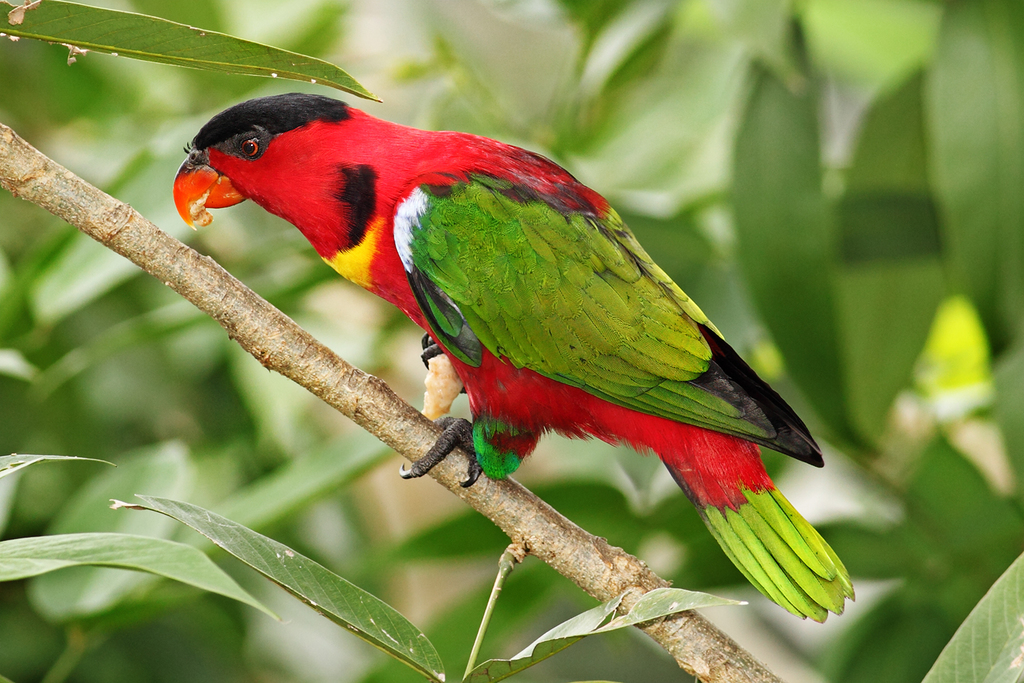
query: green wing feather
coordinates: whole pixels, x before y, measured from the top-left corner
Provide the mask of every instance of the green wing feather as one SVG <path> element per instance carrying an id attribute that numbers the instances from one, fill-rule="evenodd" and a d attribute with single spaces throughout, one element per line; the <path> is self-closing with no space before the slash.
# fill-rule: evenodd
<path id="1" fill-rule="evenodd" d="M 442 188 L 423 184 L 415 217 L 399 237 L 399 220 L 396 216 L 396 242 L 411 277 L 438 288 L 457 307 L 480 344 L 499 357 L 618 404 L 646 413 L 763 441 L 776 435 L 771 423 L 752 401 L 729 401 L 690 382 L 707 372 L 713 355 L 698 325 L 719 333 L 701 310 L 652 260 L 614 210 L 603 217 L 561 211 L 539 198 L 531 199 L 510 191 L 511 182 L 475 175 L 469 181 Z M 450 338 L 432 322 L 435 332 Z"/>

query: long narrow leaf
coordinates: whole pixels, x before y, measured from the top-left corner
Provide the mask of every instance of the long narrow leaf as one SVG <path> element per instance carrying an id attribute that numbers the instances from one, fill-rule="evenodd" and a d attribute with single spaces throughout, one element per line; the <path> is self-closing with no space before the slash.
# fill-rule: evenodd
<path id="1" fill-rule="evenodd" d="M 787 361 L 788 372 L 835 434 L 846 436 L 849 432 L 841 358 L 840 331 L 837 326 L 834 294 L 836 279 L 834 256 L 838 237 L 833 213 L 822 191 L 817 101 L 811 89 L 796 95 L 764 69 L 755 69 L 749 103 L 736 137 L 733 200 L 739 260 L 755 304 Z"/>
<path id="2" fill-rule="evenodd" d="M 662 588 L 651 591 L 643 596 L 627 614 L 604 623 L 621 602 L 622 596 L 597 606 L 570 619 L 548 631 L 521 652 L 510 659 L 498 659 L 486 661 L 474 669 L 466 679 L 466 683 L 492 683 L 503 680 L 563 650 L 587 636 L 616 630 L 691 609 L 722 605 L 737 605 L 743 603 L 707 594 L 680 589 Z"/>
<path id="3" fill-rule="evenodd" d="M 101 462 L 110 465 L 114 464 L 107 461 L 90 458 L 86 458 L 74 456 L 48 455 L 25 455 L 11 454 L 13 455 L 0 456 L 0 478 L 15 473 L 28 466 L 42 461 L 59 460 L 77 460 L 84 461 Z"/>
<path id="4" fill-rule="evenodd" d="M 312 560 L 273 540 L 216 514 L 195 505 L 156 497 L 138 496 L 143 502 L 143 506 L 117 502 L 114 506 L 149 510 L 161 513 L 186 524 L 207 537 L 219 546 L 264 575 L 332 621 L 438 683 L 444 682 L 443 665 L 436 650 L 423 633 L 398 612 L 378 598 L 354 585 Z"/>
<path id="5" fill-rule="evenodd" d="M 188 545 L 157 538 L 114 533 L 82 533 L 23 538 L 0 542 L 0 581 L 18 580 L 70 567 L 81 566 L 98 566 L 141 571 L 168 578 L 240 601 L 277 618 L 272 612 L 242 588 L 202 552 Z"/>
<path id="6" fill-rule="evenodd" d="M 93 51 L 147 61 L 227 73 L 289 79 L 330 86 L 367 99 L 378 99 L 342 69 L 330 63 L 304 55 L 146 15 L 87 6 L 60 0 L 47 0 L 29 9 L 17 6 L 0 25 L 1 33 L 73 46 L 73 51 Z"/>

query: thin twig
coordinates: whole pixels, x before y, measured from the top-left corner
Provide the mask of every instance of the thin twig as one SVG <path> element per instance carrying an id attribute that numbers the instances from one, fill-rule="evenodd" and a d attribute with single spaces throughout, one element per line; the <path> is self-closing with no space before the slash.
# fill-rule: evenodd
<path id="1" fill-rule="evenodd" d="M 475 667 L 493 612 L 505 582 L 519 561 L 511 546 L 500 555 L 498 572 L 486 605 L 467 663 L 463 679 L 466 680 Z"/>
<path id="2" fill-rule="evenodd" d="M 351 366 L 211 260 L 161 231 L 129 206 L 109 196 L 35 150 L 9 128 L 0 123 L 0 186 L 56 215 L 150 273 L 220 323 L 233 339 L 265 366 L 297 382 L 412 461 L 424 455 L 439 435 L 438 429 L 420 413 L 396 396 L 382 381 Z M 494 481 L 484 478 L 466 490 L 459 485 L 467 466 L 466 454 L 458 452 L 430 472 L 432 477 L 500 527 L 509 537 L 598 600 L 605 601 L 626 592 L 622 605 L 627 610 L 645 592 L 668 584 L 636 558 L 581 529 L 513 480 Z M 696 612 L 685 612 L 639 627 L 673 656 L 683 669 L 708 683 L 779 682 L 762 664 Z"/>

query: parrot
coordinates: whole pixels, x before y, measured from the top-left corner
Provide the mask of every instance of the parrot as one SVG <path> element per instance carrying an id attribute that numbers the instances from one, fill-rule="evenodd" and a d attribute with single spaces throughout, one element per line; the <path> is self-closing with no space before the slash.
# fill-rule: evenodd
<path id="1" fill-rule="evenodd" d="M 212 221 L 208 208 L 226 208 L 248 199 L 298 228 L 318 254 L 337 273 L 397 307 L 429 336 L 430 346 L 449 358 L 467 394 L 472 421 L 442 416 L 437 443 L 401 476 L 420 477 L 458 446 L 472 456 L 465 487 L 482 475 L 499 480 L 513 474 L 547 431 L 578 439 L 591 437 L 658 456 L 730 560 L 760 593 L 795 615 L 821 622 L 855 598 L 849 573 L 834 551 L 773 484 L 760 458 L 762 445 L 819 468 L 823 453 L 796 412 L 736 353 L 710 319 L 652 259 L 607 200 L 548 158 L 516 146 L 462 132 L 422 130 L 382 120 L 325 95 L 290 93 L 247 100 L 214 115 L 191 140 L 172 187 L 178 213 L 192 228 Z"/>

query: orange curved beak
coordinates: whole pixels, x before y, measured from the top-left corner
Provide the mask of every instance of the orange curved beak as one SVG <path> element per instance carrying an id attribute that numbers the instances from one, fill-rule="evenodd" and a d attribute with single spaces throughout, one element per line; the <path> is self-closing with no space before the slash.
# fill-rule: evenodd
<path id="1" fill-rule="evenodd" d="M 207 208 L 224 208 L 244 201 L 245 197 L 236 191 L 229 178 L 221 174 L 198 158 L 191 154 L 180 167 L 176 175 L 173 186 L 174 203 L 180 216 L 191 227 L 208 225 L 213 219 Z"/>

